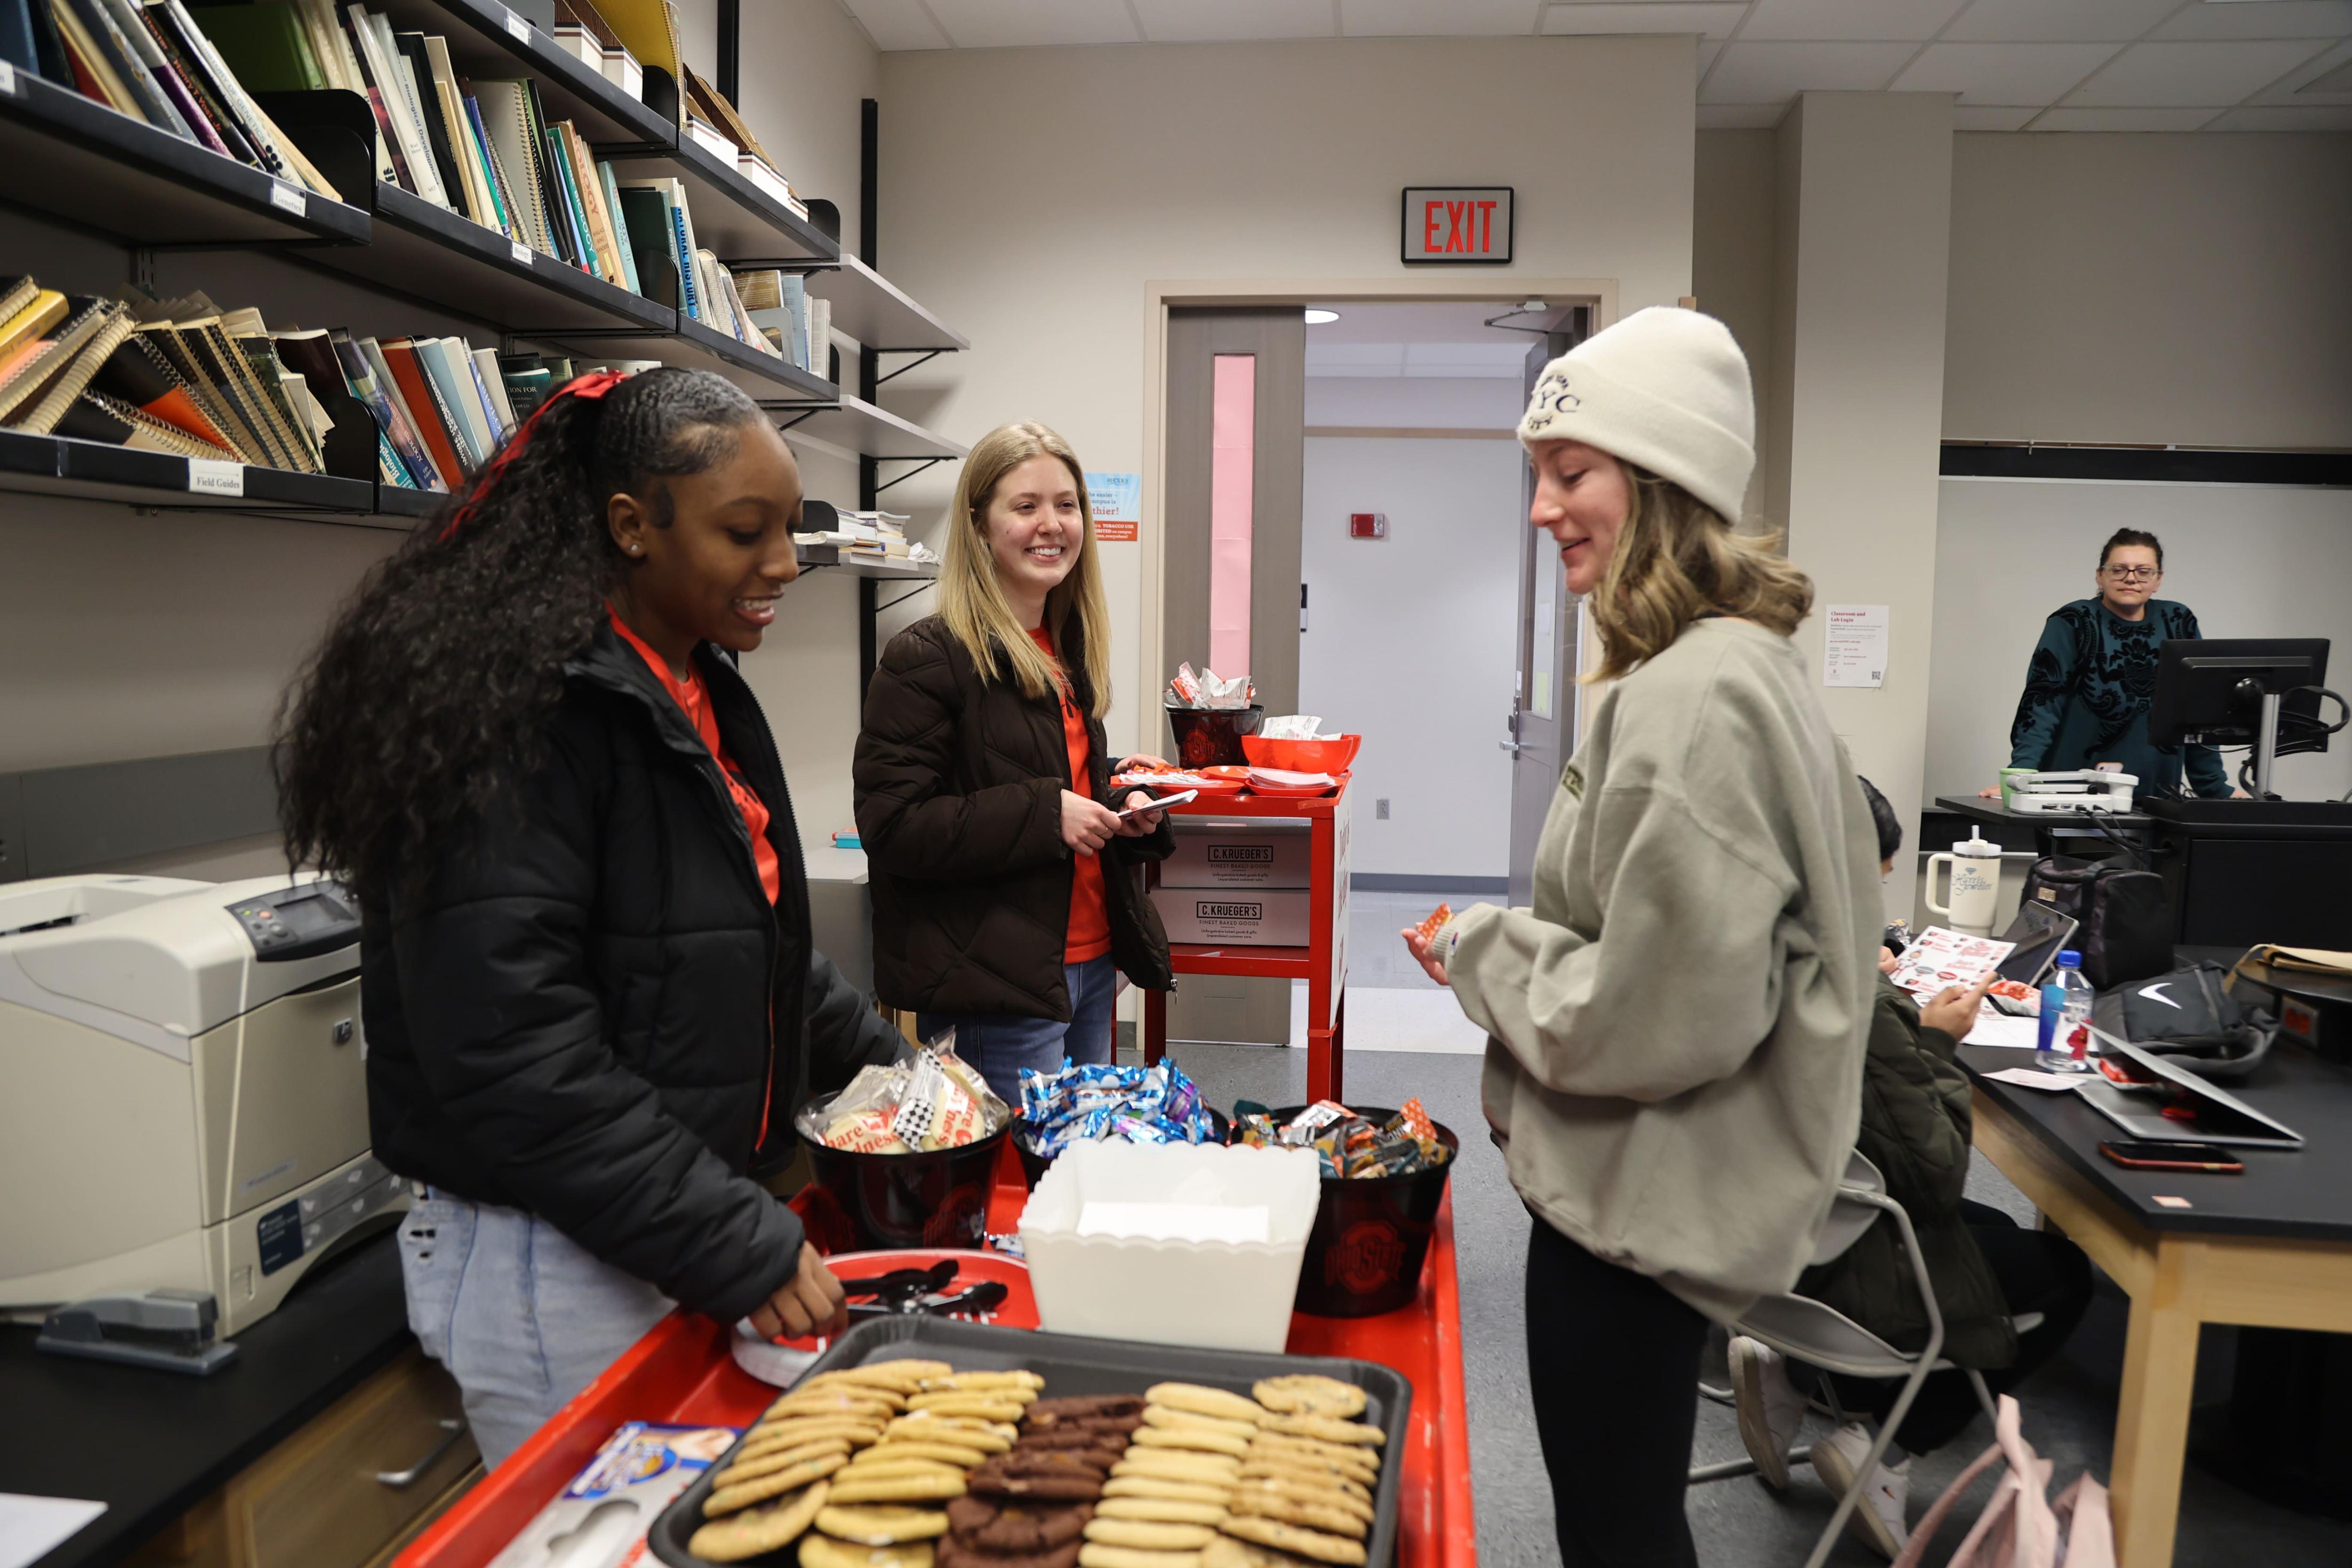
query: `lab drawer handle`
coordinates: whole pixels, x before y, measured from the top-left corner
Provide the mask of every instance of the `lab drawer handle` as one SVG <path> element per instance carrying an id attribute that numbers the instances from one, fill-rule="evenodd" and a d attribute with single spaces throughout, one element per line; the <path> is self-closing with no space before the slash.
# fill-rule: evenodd
<path id="1" fill-rule="evenodd" d="M 443 1418 L 436 1424 L 446 1436 L 423 1458 L 407 1469 L 379 1471 L 374 1478 L 379 1484 L 395 1490 L 405 1490 L 416 1482 L 465 1436 L 467 1428 L 463 1418 Z"/>

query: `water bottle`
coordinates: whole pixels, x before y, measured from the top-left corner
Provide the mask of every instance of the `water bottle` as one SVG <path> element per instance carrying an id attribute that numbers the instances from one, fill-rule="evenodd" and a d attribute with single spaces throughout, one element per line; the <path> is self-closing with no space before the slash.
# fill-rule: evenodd
<path id="1" fill-rule="evenodd" d="M 2042 1071 L 2076 1073 L 2091 1071 L 2089 1023 L 2095 989 L 2081 970 L 2081 954 L 2072 949 L 2060 952 L 2053 971 L 2041 989 L 2035 1065 Z"/>

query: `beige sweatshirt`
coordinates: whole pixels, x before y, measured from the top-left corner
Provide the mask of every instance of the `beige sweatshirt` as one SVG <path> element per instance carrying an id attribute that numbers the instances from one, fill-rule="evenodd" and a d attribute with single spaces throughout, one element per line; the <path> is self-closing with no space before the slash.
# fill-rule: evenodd
<path id="1" fill-rule="evenodd" d="M 1671 647 L 1610 687 L 1551 806 L 1536 857 L 1532 912 L 1476 905 L 1455 916 L 1437 943 L 1463 1010 L 1490 1033 L 1483 1094 L 1516 1188 L 1543 1218 L 1597 1255 L 1653 1277 L 1711 1319 L 1730 1322 L 1760 1295 L 1788 1291 L 1806 1262 L 1854 1138 L 1882 917 L 1874 831 L 1851 765 L 1811 689 L 1803 659 L 1787 639 L 1744 622 L 1696 622 Z"/>

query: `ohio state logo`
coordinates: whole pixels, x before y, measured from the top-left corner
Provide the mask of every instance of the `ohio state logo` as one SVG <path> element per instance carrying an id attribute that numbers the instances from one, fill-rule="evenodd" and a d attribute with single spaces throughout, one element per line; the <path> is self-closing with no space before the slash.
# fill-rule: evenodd
<path id="1" fill-rule="evenodd" d="M 1326 1255 L 1326 1283 L 1365 1294 L 1392 1281 L 1401 1270 L 1406 1248 L 1394 1225 L 1382 1218 L 1357 1222 L 1344 1229 Z"/>

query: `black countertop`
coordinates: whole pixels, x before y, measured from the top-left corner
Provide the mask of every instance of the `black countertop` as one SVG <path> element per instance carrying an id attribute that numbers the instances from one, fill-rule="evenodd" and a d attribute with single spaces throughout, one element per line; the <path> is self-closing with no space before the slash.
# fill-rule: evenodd
<path id="1" fill-rule="evenodd" d="M 2242 1174 L 2126 1170 L 2097 1154 L 2096 1145 L 2130 1136 L 2077 1093 L 2038 1091 L 1990 1081 L 1983 1073 L 2032 1065 L 2032 1052 L 2014 1049 L 1962 1045 L 1956 1052 L 1978 1092 L 1997 1103 L 2062 1160 L 2148 1230 L 2298 1238 L 2352 1244 L 2352 1071 L 2281 1042 L 2248 1082 L 2217 1083 L 2227 1092 L 2289 1126 L 2306 1141 L 2299 1150 L 2231 1148 L 2247 1167 Z M 2179 1209 L 2153 1202 L 2158 1194 L 2188 1198 L 2192 1207 Z"/>
<path id="2" fill-rule="evenodd" d="M 207 1377 L 38 1354 L 31 1326 L 0 1327 L 0 1401 L 12 1437 L 0 1447 L 0 1491 L 102 1500 L 107 1511 L 37 1562 L 36 1568 L 100 1568 L 116 1563 L 388 1362 L 411 1342 L 394 1233 L 386 1230 L 313 1271 L 278 1309 L 236 1337 L 237 1361 Z"/>

